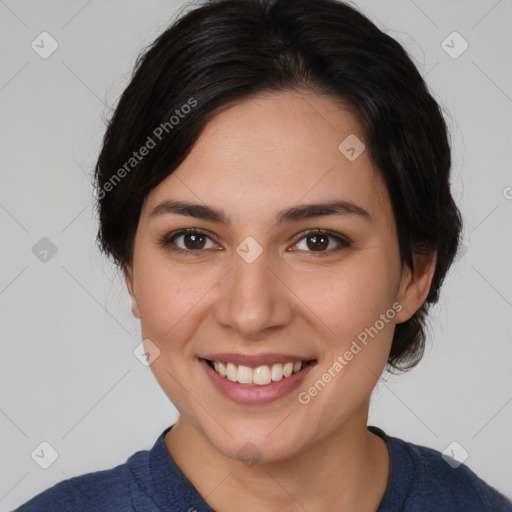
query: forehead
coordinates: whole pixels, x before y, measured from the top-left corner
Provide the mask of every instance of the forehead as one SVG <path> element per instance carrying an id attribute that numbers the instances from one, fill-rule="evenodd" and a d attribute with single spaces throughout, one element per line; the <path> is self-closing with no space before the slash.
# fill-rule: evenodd
<path id="1" fill-rule="evenodd" d="M 379 172 L 373 165 L 368 151 L 365 147 L 365 134 L 357 118 L 350 110 L 331 98 L 304 92 L 283 92 L 262 94 L 231 105 L 215 115 L 207 124 L 184 162 L 149 194 L 146 206 L 151 210 L 160 202 L 170 198 L 219 205 L 238 214 L 256 218 L 266 211 L 276 211 L 293 204 L 344 199 L 358 204 L 375 216 L 389 214 L 389 199 Z"/>

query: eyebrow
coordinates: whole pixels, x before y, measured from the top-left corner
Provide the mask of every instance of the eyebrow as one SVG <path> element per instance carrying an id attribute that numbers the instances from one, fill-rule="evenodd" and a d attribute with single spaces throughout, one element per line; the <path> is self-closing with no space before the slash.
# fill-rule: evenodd
<path id="1" fill-rule="evenodd" d="M 340 200 L 336 200 L 324 203 L 315 203 L 296 206 L 291 207 L 278 212 L 275 218 L 275 223 L 279 224 L 317 217 L 332 215 L 356 215 L 367 221 L 371 221 L 372 217 L 364 208 L 350 201 Z M 215 222 L 230 226 L 230 220 L 228 215 L 221 210 L 207 205 L 192 203 L 184 201 L 166 200 L 156 206 L 150 213 L 150 217 L 154 217 L 166 214 L 177 214 Z"/>

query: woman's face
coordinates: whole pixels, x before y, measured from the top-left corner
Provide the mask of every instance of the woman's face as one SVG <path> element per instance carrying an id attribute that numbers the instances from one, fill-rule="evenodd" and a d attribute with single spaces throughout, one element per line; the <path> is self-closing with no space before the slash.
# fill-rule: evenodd
<path id="1" fill-rule="evenodd" d="M 140 318 L 143 338 L 158 382 L 180 413 L 180 425 L 198 434 L 223 455 L 236 459 L 256 458 L 263 462 L 284 460 L 347 429 L 365 427 L 369 397 L 386 363 L 395 325 L 408 319 L 421 303 L 411 291 L 409 272 L 401 272 L 395 223 L 387 191 L 364 146 L 364 134 L 358 119 L 331 99 L 307 93 L 286 92 L 262 95 L 227 108 L 210 121 L 185 161 L 150 193 L 142 208 L 134 245 L 133 263 L 126 270 L 135 315 Z M 198 206 L 176 210 L 175 201 Z M 320 205 L 339 202 L 337 209 L 323 210 Z"/>

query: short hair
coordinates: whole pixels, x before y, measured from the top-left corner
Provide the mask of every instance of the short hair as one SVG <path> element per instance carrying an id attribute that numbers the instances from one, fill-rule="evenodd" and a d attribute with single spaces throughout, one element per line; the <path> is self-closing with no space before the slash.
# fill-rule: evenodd
<path id="1" fill-rule="evenodd" d="M 389 193 L 397 230 L 401 264 L 414 270 L 413 253 L 437 252 L 437 262 L 428 296 L 422 305 L 409 320 L 396 325 L 388 361 L 389 370 L 405 371 L 418 363 L 424 352 L 427 308 L 438 301 L 441 285 L 461 243 L 462 218 L 450 191 L 451 154 L 447 128 L 440 108 L 404 48 L 353 7 L 337 0 L 214 0 L 205 2 L 178 17 L 137 59 L 130 82 L 122 94 L 109 121 L 95 169 L 95 183 L 99 221 L 98 241 L 100 248 L 123 269 L 132 261 L 134 239 L 143 202 L 149 192 L 174 171 L 186 157 L 208 121 L 223 108 L 263 92 L 307 91 L 324 95 L 340 101 L 354 112 L 364 128 L 366 145 L 373 163 L 381 174 Z"/>

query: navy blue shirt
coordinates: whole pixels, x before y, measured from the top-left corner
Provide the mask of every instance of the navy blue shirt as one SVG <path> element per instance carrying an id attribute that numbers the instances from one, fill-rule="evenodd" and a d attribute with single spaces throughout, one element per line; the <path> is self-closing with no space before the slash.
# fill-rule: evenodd
<path id="1" fill-rule="evenodd" d="M 160 435 L 151 449 L 135 453 L 126 462 L 111 469 L 89 473 L 65 480 L 46 490 L 18 508 L 16 512 L 127 512 L 131 511 L 158 512 L 213 512 L 177 466 L 166 449 L 164 437 L 171 427 L 167 427 Z M 461 465 L 454 469 L 442 457 L 440 452 L 388 436 L 375 426 L 368 429 L 386 441 L 390 455 L 391 467 L 389 483 L 384 498 L 376 512 L 451 512 L 512 511 L 512 502 L 476 476 L 467 466 Z"/>

